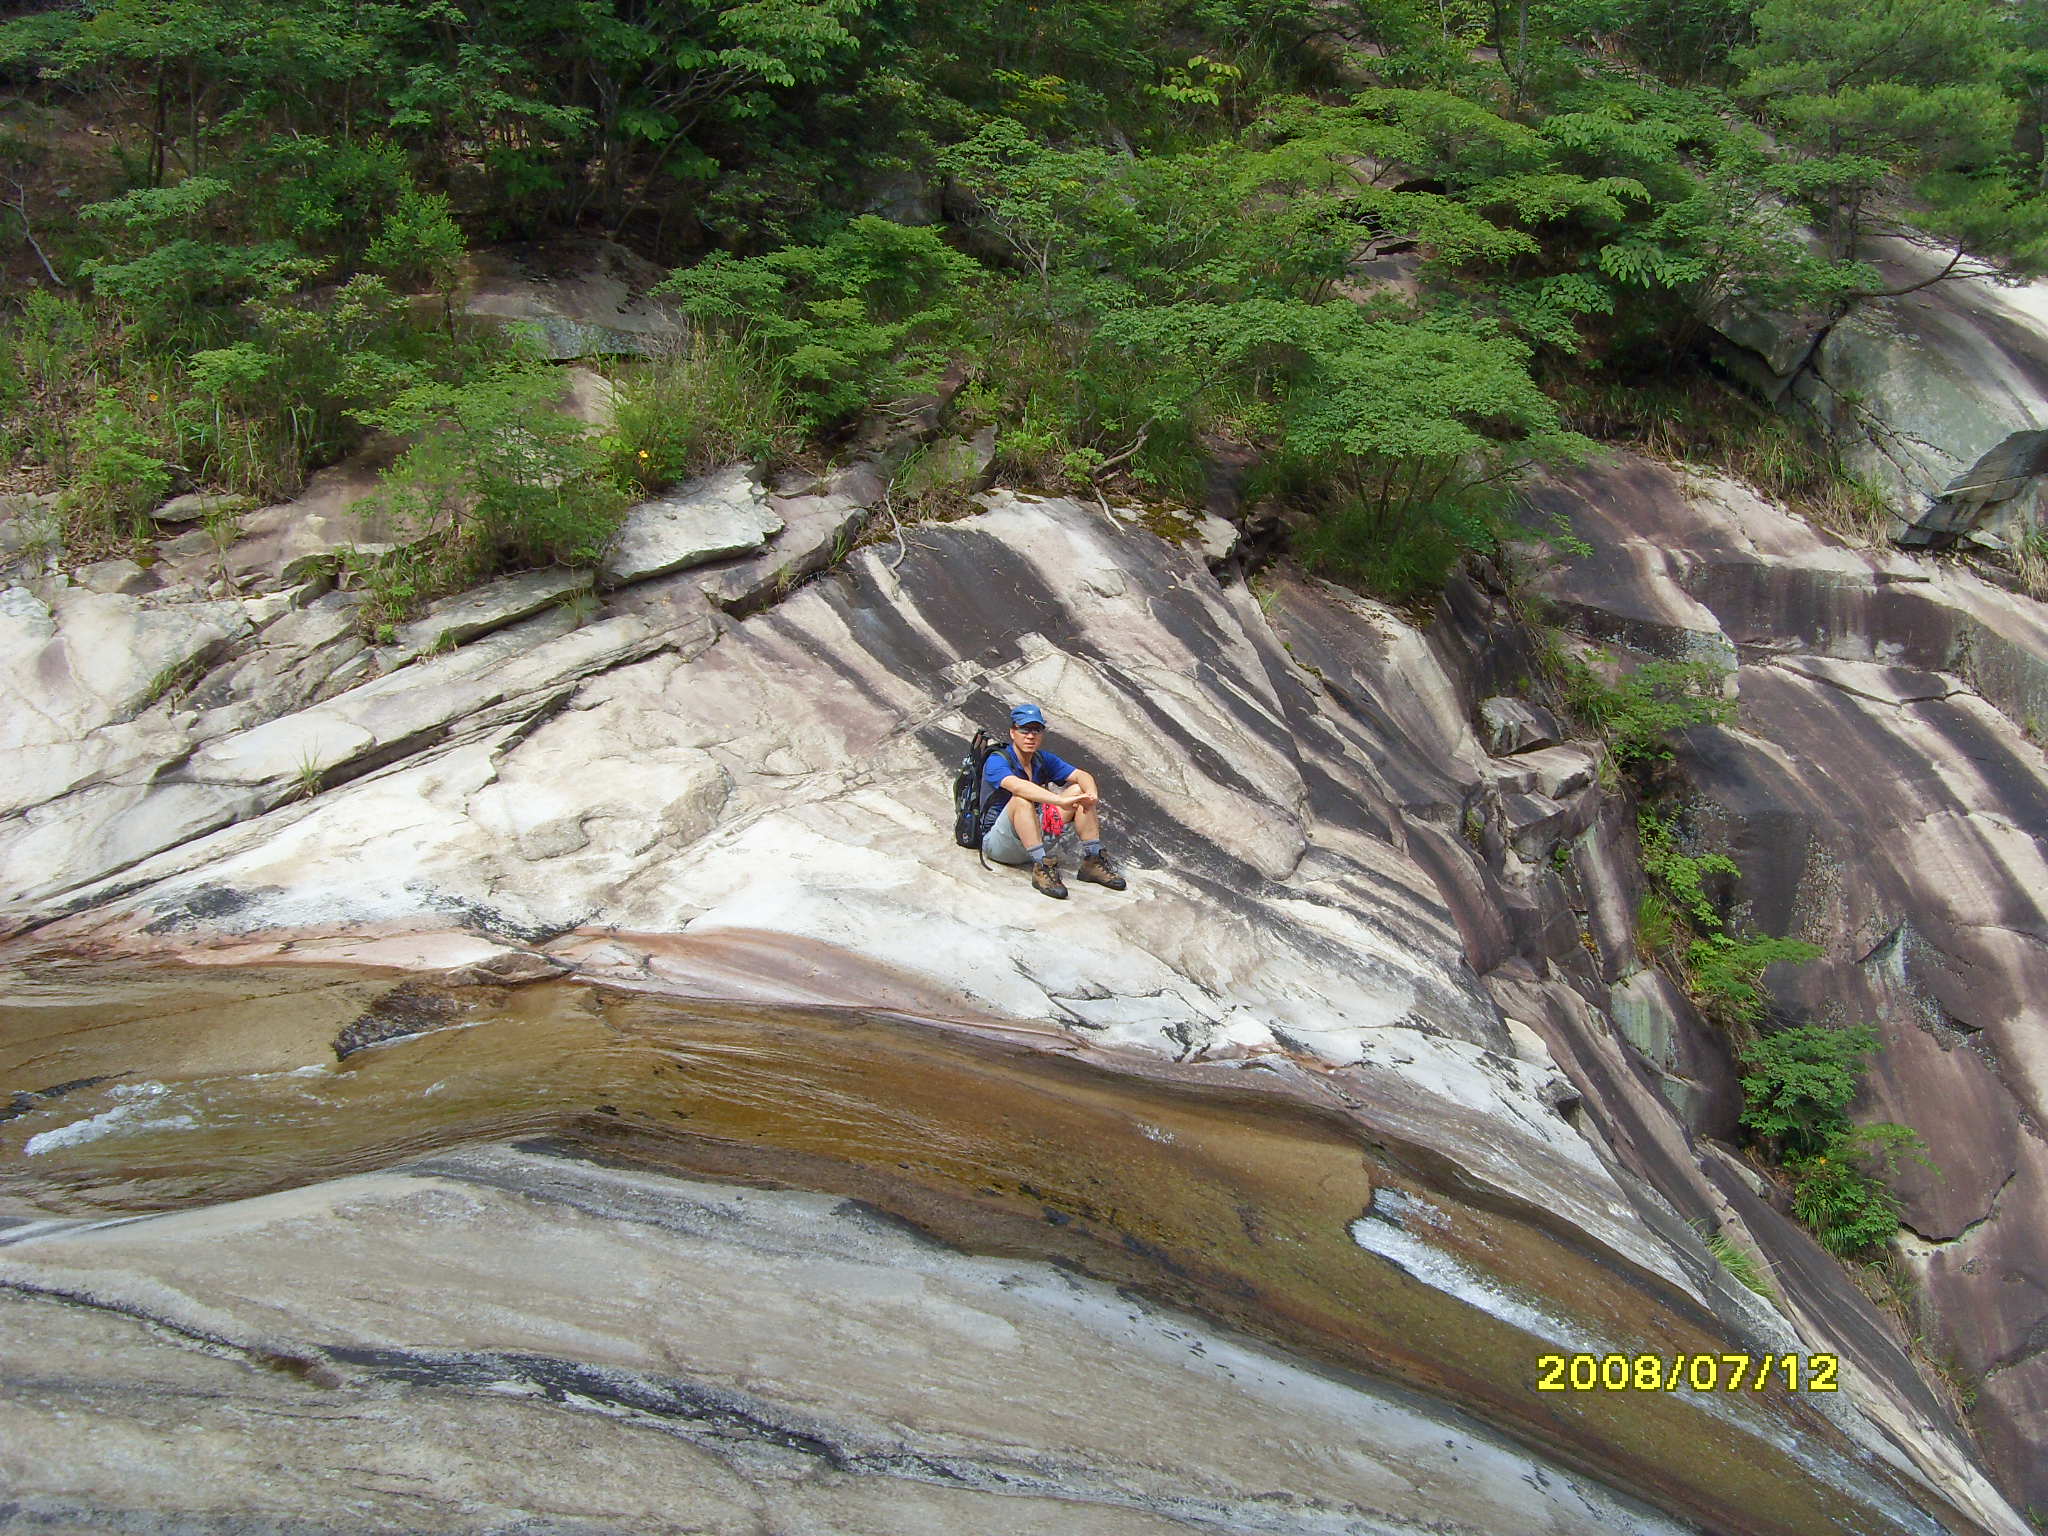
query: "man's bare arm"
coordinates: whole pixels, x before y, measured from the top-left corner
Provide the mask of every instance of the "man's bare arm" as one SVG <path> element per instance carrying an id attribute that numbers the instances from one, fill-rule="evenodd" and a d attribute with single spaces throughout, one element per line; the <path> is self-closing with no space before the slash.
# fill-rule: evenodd
<path id="1" fill-rule="evenodd" d="M 1058 791 L 1032 783 L 1015 775 L 1004 776 L 999 786 L 1012 794 L 1030 801 L 1065 806 L 1082 804 L 1094 800 L 1092 778 L 1085 787 L 1079 787 L 1079 781 L 1085 776 L 1077 772 L 1071 782 L 1077 786 L 1063 791 Z"/>

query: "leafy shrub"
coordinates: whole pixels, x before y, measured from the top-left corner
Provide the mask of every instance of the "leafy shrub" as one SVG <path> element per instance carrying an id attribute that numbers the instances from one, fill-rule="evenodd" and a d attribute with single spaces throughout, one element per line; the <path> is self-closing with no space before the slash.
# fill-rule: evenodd
<path id="1" fill-rule="evenodd" d="M 386 476 L 379 496 L 413 535 L 415 562 L 400 573 L 412 599 L 426 598 L 497 570 L 597 563 L 620 523 L 627 495 L 606 471 L 603 449 L 589 429 L 556 411 L 560 379 L 517 359 L 461 384 L 426 383 L 409 386 L 384 408 L 363 413 L 365 421 L 416 439 Z"/>
<path id="2" fill-rule="evenodd" d="M 1706 887 L 1710 876 L 1739 877 L 1739 868 L 1726 854 L 1689 854 L 1681 847 L 1676 818 L 1664 818 L 1648 806 L 1638 812 L 1638 832 L 1643 868 L 1652 883 L 1638 906 L 1637 946 L 1650 957 L 1672 952 L 1685 939 L 1683 959 L 1688 990 L 1705 1010 L 1728 1023 L 1753 1021 L 1762 1013 L 1765 999 L 1758 983 L 1765 969 L 1776 962 L 1802 963 L 1822 953 L 1816 945 L 1788 937 L 1738 937 L 1727 932 L 1721 913 Z"/>
<path id="3" fill-rule="evenodd" d="M 1470 554 L 1492 554 L 1499 548 L 1504 525 L 1492 498 L 1471 495 L 1392 510 L 1352 497 L 1341 498 L 1295 539 L 1295 553 L 1309 570 L 1354 584 L 1375 596 L 1396 604 L 1415 604 L 1439 593 L 1460 561 Z"/>
<path id="4" fill-rule="evenodd" d="M 382 220 L 380 229 L 367 248 L 366 258 L 373 267 L 402 283 L 423 284 L 443 296 L 444 309 L 451 303 L 468 245 L 453 217 L 448 199 L 439 193 L 424 193 L 408 182 Z"/>
<path id="5" fill-rule="evenodd" d="M 82 358 L 92 350 L 96 334 L 95 324 L 83 301 L 39 287 L 26 293 L 19 314 L 6 329 L 7 349 L 13 365 L 8 370 L 8 383 L 20 382 L 36 389 L 53 389 L 70 381 Z"/>
<path id="6" fill-rule="evenodd" d="M 751 344 L 772 361 L 789 387 L 805 424 L 819 430 L 842 425 L 869 407 L 931 385 L 945 364 L 947 347 L 965 327 L 963 302 L 980 269 L 972 260 L 953 251 L 931 229 L 898 225 L 874 216 L 861 216 L 821 245 L 788 247 L 744 260 L 719 251 L 661 285 L 701 324 Z"/>
<path id="7" fill-rule="evenodd" d="M 1647 805 L 1638 811 L 1638 833 L 1644 871 L 1667 893 L 1672 914 L 1696 928 L 1717 932 L 1721 926 L 1720 914 L 1704 888 L 1709 875 L 1739 876 L 1739 870 L 1733 860 L 1722 854 L 1689 855 L 1681 849 L 1676 818 L 1663 818 Z"/>
<path id="8" fill-rule="evenodd" d="M 773 459 L 794 451 L 796 406 L 777 372 L 742 340 L 703 331 L 686 351 L 626 366 L 614 376 L 613 428 L 605 446 L 614 479 L 649 492 L 742 459 Z"/>
<path id="9" fill-rule="evenodd" d="M 311 133 L 274 135 L 247 145 L 234 169 L 237 178 L 253 195 L 246 199 L 250 233 L 260 238 L 287 238 L 305 248 L 333 254 L 345 267 L 359 261 L 390 210 L 413 184 L 404 148 L 378 134 L 353 140 Z"/>
<path id="10" fill-rule="evenodd" d="M 1875 1029 L 1865 1025 L 1837 1028 L 1809 1024 L 1785 1028 L 1742 1048 L 1744 1107 L 1739 1121 L 1753 1134 L 1780 1152 L 1793 1181 L 1793 1210 L 1826 1248 L 1842 1257 L 1865 1253 L 1887 1241 L 1898 1226 L 1900 1206 L 1896 1196 L 1866 1164 L 1875 1162 L 1884 1174 L 1895 1173 L 1900 1155 L 1919 1156 L 1926 1143 L 1909 1127 L 1888 1122 L 1854 1127 L 1847 1118 L 1847 1107 L 1860 1089 L 1864 1060 L 1879 1047 Z"/>
<path id="11" fill-rule="evenodd" d="M 1846 1125 L 1846 1108 L 1857 1093 L 1866 1058 L 1879 1047 L 1876 1031 L 1868 1025 L 1835 1028 L 1812 1024 L 1787 1027 L 1742 1048 L 1737 1055 L 1747 1070 L 1742 1078 L 1745 1103 L 1739 1120 L 1750 1132 L 1778 1144 L 1793 1156 L 1818 1155 L 1834 1143 Z"/>
<path id="12" fill-rule="evenodd" d="M 175 414 L 184 434 L 182 451 L 196 476 L 256 496 L 282 496 L 297 490 L 309 469 L 337 458 L 359 444 L 370 415 L 390 404 L 403 389 L 435 379 L 458 377 L 476 366 L 468 339 L 443 335 L 411 324 L 406 301 L 377 276 L 361 275 L 328 295 L 286 297 L 248 305 L 247 335 L 223 346 L 196 351 L 187 358 L 184 384 L 189 393 Z"/>
<path id="13" fill-rule="evenodd" d="M 1817 958 L 1822 952 L 1817 945 L 1788 937 L 1759 936 L 1740 940 L 1725 933 L 1712 933 L 1695 941 L 1687 951 L 1687 967 L 1693 990 L 1708 1012 L 1725 1020 L 1753 1021 L 1762 1014 L 1766 1002 L 1759 984 L 1763 972 L 1774 963 L 1802 963 Z"/>
<path id="14" fill-rule="evenodd" d="M 1619 767 L 1627 768 L 1673 759 L 1672 734 L 1703 724 L 1726 724 L 1736 719 L 1736 705 L 1720 695 L 1726 671 L 1704 662 L 1649 661 L 1610 684 L 1585 659 L 1575 658 L 1567 663 L 1565 684 L 1568 707 L 1600 731 Z M 1611 658 L 1602 655 L 1594 659 L 1606 664 Z"/>
<path id="15" fill-rule="evenodd" d="M 1886 1163 L 1887 1171 L 1895 1171 L 1897 1149 L 1924 1145 L 1916 1134 L 1905 1126 L 1886 1124 L 1862 1127 L 1844 1134 L 1818 1155 L 1787 1162 L 1794 1180 L 1793 1211 L 1828 1251 L 1845 1258 L 1866 1254 L 1888 1242 L 1898 1228 L 1902 1208 L 1894 1192 L 1876 1176 L 1853 1161 L 1858 1156 L 1891 1154 Z"/>
<path id="16" fill-rule="evenodd" d="M 115 390 L 105 388 L 73 423 L 76 434 L 72 477 L 65 493 L 64 504 L 72 542 L 85 550 L 117 540 L 135 535 L 142 515 L 163 500 L 175 477 L 154 434 L 144 425 L 133 405 Z"/>
<path id="17" fill-rule="evenodd" d="M 219 178 L 194 176 L 172 186 L 140 188 L 82 209 L 81 217 L 101 228 L 111 248 L 111 256 L 85 264 L 95 292 L 118 304 L 150 344 L 209 343 L 231 329 L 235 304 L 251 297 L 288 293 L 316 275 L 324 265 L 284 239 L 243 242 L 219 239 L 213 227 L 216 207 L 232 199 L 235 189 Z"/>
<path id="18" fill-rule="evenodd" d="M 1150 358 L 1103 344 L 1079 328 L 1048 325 L 1032 303 L 1014 287 L 989 306 L 991 338 L 978 359 L 978 383 L 961 397 L 962 415 L 977 425 L 983 420 L 1000 423 L 998 473 L 1047 490 L 1088 494 L 1111 470 L 1144 492 L 1192 504 L 1200 500 L 1207 473 L 1193 412 L 1160 409 L 1158 379 Z"/>
<path id="19" fill-rule="evenodd" d="M 103 337 L 87 303 L 38 287 L 27 292 L 16 315 L 0 320 L 0 457 L 26 456 L 29 460 L 67 473 L 76 442 L 69 418 L 96 394 L 103 381 L 99 353 Z"/>

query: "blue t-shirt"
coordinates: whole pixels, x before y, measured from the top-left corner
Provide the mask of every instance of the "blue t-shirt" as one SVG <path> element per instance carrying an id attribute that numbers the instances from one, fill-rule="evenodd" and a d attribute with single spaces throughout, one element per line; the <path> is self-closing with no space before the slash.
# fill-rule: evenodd
<path id="1" fill-rule="evenodd" d="M 1062 785 L 1069 781 L 1076 771 L 1072 765 L 1043 747 L 1033 757 L 1031 774 L 1023 773 L 1015 748 L 1011 745 L 987 758 L 983 771 L 985 799 L 980 824 L 983 833 L 993 826 L 1014 795 L 1001 787 L 1001 781 L 1008 776 L 1020 777 L 1040 786 Z"/>

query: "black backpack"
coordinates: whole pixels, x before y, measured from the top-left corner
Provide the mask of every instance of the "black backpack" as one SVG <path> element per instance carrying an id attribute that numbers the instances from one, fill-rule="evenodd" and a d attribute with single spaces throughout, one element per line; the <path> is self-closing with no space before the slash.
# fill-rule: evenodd
<path id="1" fill-rule="evenodd" d="M 980 823 L 985 804 L 985 765 L 988 758 L 1005 750 L 1004 743 L 977 728 L 955 780 L 954 795 L 956 818 L 955 833 L 956 843 L 961 847 L 979 849 L 982 835 Z"/>

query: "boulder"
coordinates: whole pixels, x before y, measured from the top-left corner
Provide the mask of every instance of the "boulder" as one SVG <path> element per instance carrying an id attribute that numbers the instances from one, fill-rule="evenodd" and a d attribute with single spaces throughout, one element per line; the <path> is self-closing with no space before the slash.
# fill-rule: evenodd
<path id="1" fill-rule="evenodd" d="M 569 236 L 543 242 L 499 247 L 477 252 L 460 303 L 463 314 L 519 329 L 534 339 L 548 359 L 559 362 L 597 356 L 629 356 L 676 352 L 687 345 L 688 328 L 679 313 L 649 293 L 667 273 L 621 245 L 601 238 Z"/>
<path id="2" fill-rule="evenodd" d="M 176 525 L 200 522 L 219 514 L 229 514 L 248 506 L 247 498 L 227 494 L 190 492 L 172 498 L 152 510 L 149 515 L 157 524 Z"/>
<path id="3" fill-rule="evenodd" d="M 1563 806 L 1541 794 L 1526 793 L 1502 795 L 1502 811 L 1506 834 L 1522 857 L 1532 860 L 1546 857 L 1565 824 L 1566 812 Z"/>
<path id="4" fill-rule="evenodd" d="M 593 586 L 593 572 L 555 568 L 501 577 L 481 587 L 430 603 L 423 616 L 398 627 L 398 644 L 415 652 L 430 653 L 459 645 L 533 615 Z"/>
<path id="5" fill-rule="evenodd" d="M 1863 304 L 1825 329 L 1781 324 L 1782 317 L 1729 313 L 1718 321 L 1722 333 L 1750 360 L 1753 375 L 1834 438 L 1851 469 L 1892 494 L 1897 510 L 1893 536 L 1904 546 L 1943 548 L 1979 530 L 2012 544 L 2040 523 L 2041 473 L 2048 465 L 2048 371 L 2038 345 L 2048 314 L 2048 289 L 2038 282 L 2016 288 L 1965 276 Z M 1896 240 L 1877 240 L 1869 253 L 1887 288 L 1910 289 L 1946 267 L 1950 253 Z"/>
<path id="6" fill-rule="evenodd" d="M 1525 700 L 1505 697 L 1493 697 L 1482 701 L 1479 708 L 1482 737 L 1490 754 L 1501 757 L 1554 746 L 1562 739 L 1556 720 L 1549 710 Z"/>
<path id="7" fill-rule="evenodd" d="M 92 563 L 78 568 L 72 572 L 73 582 L 87 590 L 102 593 L 120 593 L 134 595 L 152 590 L 161 584 L 155 576 L 132 559 L 116 558 Z"/>
<path id="8" fill-rule="evenodd" d="M 783 528 L 770 548 L 706 574 L 698 585 L 706 598 L 725 612 L 741 617 L 778 601 L 802 581 L 822 571 L 844 556 L 860 533 L 878 515 L 874 509 L 884 493 L 873 477 L 836 477 L 836 481 L 872 496 L 872 501 L 841 491 L 769 498 L 768 506 Z M 895 526 L 900 538 L 910 537 L 900 523 Z"/>
<path id="9" fill-rule="evenodd" d="M 630 508 L 599 569 L 598 581 L 609 589 L 758 549 L 783 528 L 784 521 L 751 471 L 741 466 L 706 476 L 664 496 Z"/>
<path id="10" fill-rule="evenodd" d="M 927 494 L 941 489 L 969 493 L 987 490 L 996 452 L 996 431 L 992 425 L 979 430 L 970 439 L 956 436 L 938 438 L 911 460 L 897 477 L 900 492 L 907 495 Z"/>
<path id="11" fill-rule="evenodd" d="M 1596 782 L 1599 764 L 1593 754 L 1577 746 L 1556 746 L 1519 753 L 1519 765 L 1535 772 L 1538 793 L 1553 800 L 1565 800 Z"/>
<path id="12" fill-rule="evenodd" d="M 1198 528 L 1201 550 L 1206 561 L 1214 566 L 1226 561 L 1238 545 L 1241 530 L 1237 524 L 1226 518 L 1206 513 L 1199 519 Z"/>

